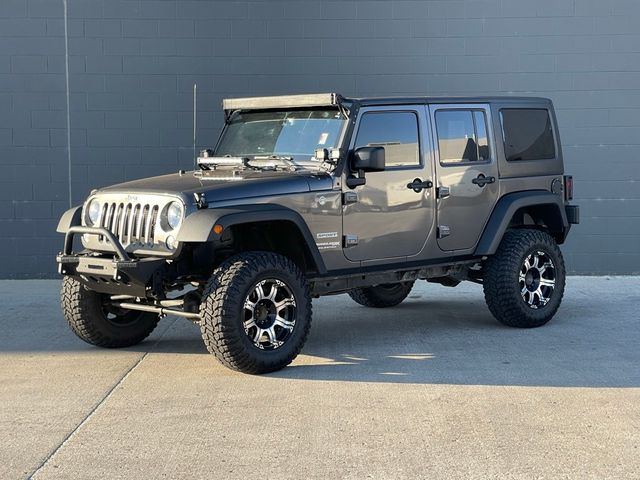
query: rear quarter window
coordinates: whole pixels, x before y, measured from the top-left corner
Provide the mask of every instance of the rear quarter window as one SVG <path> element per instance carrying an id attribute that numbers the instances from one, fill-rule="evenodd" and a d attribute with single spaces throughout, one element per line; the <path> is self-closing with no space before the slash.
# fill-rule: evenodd
<path id="1" fill-rule="evenodd" d="M 556 155 L 554 138 L 552 125 L 548 109 L 501 109 L 500 111 L 506 160 L 510 162 L 521 161 L 554 159 Z"/>

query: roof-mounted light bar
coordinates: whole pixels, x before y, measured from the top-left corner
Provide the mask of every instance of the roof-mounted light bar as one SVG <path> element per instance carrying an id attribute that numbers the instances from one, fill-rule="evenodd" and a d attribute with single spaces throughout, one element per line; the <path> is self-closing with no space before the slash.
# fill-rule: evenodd
<path id="1" fill-rule="evenodd" d="M 313 107 L 330 106 L 339 105 L 341 98 L 339 94 L 333 93 L 323 93 L 319 94 L 312 94 L 290 95 L 259 97 L 237 98 L 223 99 L 223 108 L 227 113 L 236 110 L 250 110 L 259 109 L 282 108 Z"/>

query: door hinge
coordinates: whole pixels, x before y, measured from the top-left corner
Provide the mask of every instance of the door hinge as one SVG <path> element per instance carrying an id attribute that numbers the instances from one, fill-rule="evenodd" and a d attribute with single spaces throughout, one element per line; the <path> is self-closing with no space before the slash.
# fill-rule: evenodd
<path id="1" fill-rule="evenodd" d="M 446 198 L 450 196 L 450 188 L 447 186 L 441 186 L 437 188 L 437 198 L 441 199 Z"/>
<path id="2" fill-rule="evenodd" d="M 343 205 L 353 204 L 358 202 L 358 196 L 357 192 L 344 192 L 343 195 Z"/>
<path id="3" fill-rule="evenodd" d="M 347 248 L 358 245 L 359 240 L 357 235 L 352 235 L 348 234 L 343 236 L 343 244 L 344 248 Z"/>
<path id="4" fill-rule="evenodd" d="M 451 231 L 450 232 L 450 227 L 445 225 L 439 225 L 437 230 L 438 234 L 437 235 L 439 239 L 444 238 L 450 235 Z"/>

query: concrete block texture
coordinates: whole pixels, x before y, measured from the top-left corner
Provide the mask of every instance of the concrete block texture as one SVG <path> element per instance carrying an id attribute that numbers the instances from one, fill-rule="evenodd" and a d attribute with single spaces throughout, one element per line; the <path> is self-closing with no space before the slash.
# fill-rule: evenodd
<path id="1" fill-rule="evenodd" d="M 189 164 L 191 92 L 194 81 L 199 84 L 203 148 L 212 144 L 221 125 L 220 99 L 224 97 L 336 90 L 346 95 L 540 95 L 552 98 L 556 105 L 568 172 L 574 175 L 576 202 L 582 206 L 582 225 L 574 227 L 565 249 L 570 273 L 640 273 L 640 256 L 640 169 L 637 162 L 640 122 L 640 3 L 627 0 L 598 1 L 594 0 L 435 0 L 423 1 L 333 0 L 68 0 L 69 69 L 72 204 L 80 203 L 92 187 L 167 172 Z M 47 255 L 33 238 L 57 239 L 52 231 L 61 204 L 68 203 L 67 110 L 63 0 L 3 0 L 0 4 L 0 165 L 12 173 L 0 190 L 1 238 L 30 249 L 21 253 L 28 261 L 8 261 L 9 253 L 0 248 L 0 277 L 55 275 L 53 261 L 38 261 Z M 46 175 L 33 174 L 42 167 Z"/>

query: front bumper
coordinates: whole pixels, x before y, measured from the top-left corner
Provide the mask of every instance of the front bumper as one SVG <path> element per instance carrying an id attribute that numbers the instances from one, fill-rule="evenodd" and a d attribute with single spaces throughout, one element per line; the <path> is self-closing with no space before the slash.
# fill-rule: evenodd
<path id="1" fill-rule="evenodd" d="M 132 258 L 128 255 L 120 242 L 111 232 L 104 228 L 96 227 L 73 226 L 68 229 L 65 235 L 64 249 L 56 258 L 59 274 L 74 276 L 92 290 L 115 295 L 124 294 L 139 297 L 145 297 L 149 291 L 153 289 L 153 275 L 166 264 L 166 259 L 154 257 Z M 74 234 L 101 235 L 113 246 L 116 253 L 115 257 L 110 257 L 90 252 L 73 253 L 72 249 Z"/>

